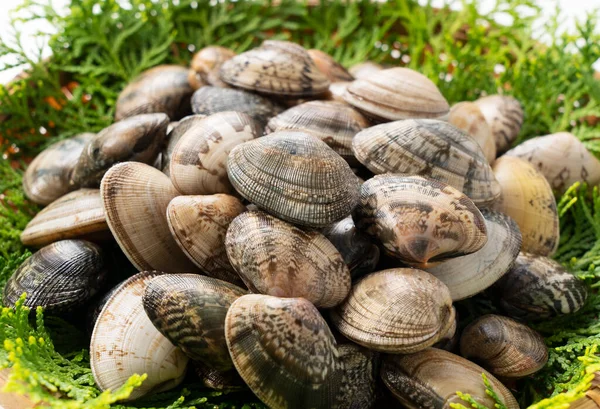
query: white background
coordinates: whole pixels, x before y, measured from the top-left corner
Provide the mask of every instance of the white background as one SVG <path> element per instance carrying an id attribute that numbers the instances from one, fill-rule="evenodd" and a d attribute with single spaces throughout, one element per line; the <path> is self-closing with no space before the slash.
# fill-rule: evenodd
<path id="1" fill-rule="evenodd" d="M 542 6 L 546 15 L 552 14 L 555 8 L 557 3 L 561 6 L 565 20 L 563 27 L 570 30 L 575 26 L 575 19 L 584 17 L 586 13 L 595 8 L 600 8 L 600 0 L 537 0 L 537 3 Z M 5 40 L 11 41 L 11 29 L 8 23 L 9 19 L 9 11 L 13 9 L 18 5 L 22 3 L 22 0 L 0 0 L 0 41 Z M 53 27 L 38 22 L 21 28 L 22 40 L 28 49 L 32 50 L 36 50 L 36 41 L 30 34 L 40 29 L 46 32 L 53 32 Z M 6 72 L 0 72 L 0 83 L 6 82 L 20 72 L 20 67 Z M 495 2 L 494 0 L 482 0 L 478 2 L 483 11 Z M 57 7 L 65 7 L 67 0 L 45 0 L 53 3 Z M 442 4 L 443 0 L 434 0 L 434 6 L 437 3 Z M 421 2 L 426 2 L 426 0 L 418 0 Z"/>

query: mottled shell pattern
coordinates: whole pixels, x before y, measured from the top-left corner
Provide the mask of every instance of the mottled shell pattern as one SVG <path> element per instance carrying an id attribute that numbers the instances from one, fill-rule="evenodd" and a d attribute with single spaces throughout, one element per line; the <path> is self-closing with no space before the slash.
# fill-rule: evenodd
<path id="1" fill-rule="evenodd" d="M 501 95 L 491 95 L 479 99 L 474 102 L 479 108 L 489 125 L 496 143 L 497 153 L 500 154 L 509 149 L 519 134 L 523 121 L 524 114 L 520 102 L 513 97 Z"/>
<path id="2" fill-rule="evenodd" d="M 175 147 L 183 135 L 192 127 L 196 127 L 199 121 L 206 117 L 206 115 L 197 114 L 191 115 L 184 118 L 180 121 L 174 123 L 170 123 L 169 126 L 173 125 L 173 128 L 167 134 L 167 142 L 161 153 L 161 165 L 160 169 L 168 176 L 170 176 L 170 163 Z"/>
<path id="3" fill-rule="evenodd" d="M 341 362 L 343 366 L 343 380 L 339 395 L 341 401 L 337 408 L 350 409 L 369 409 L 375 404 L 377 396 L 377 383 L 379 376 L 379 354 L 375 352 L 352 343 L 347 343 L 338 347 Z"/>
<path id="4" fill-rule="evenodd" d="M 328 78 L 331 83 L 338 82 L 353 81 L 354 77 L 340 64 L 330 55 L 318 49 L 309 49 L 307 52 L 320 71 Z"/>
<path id="5" fill-rule="evenodd" d="M 188 79 L 191 86 L 196 90 L 206 84 L 213 86 L 224 87 L 228 86 L 224 82 L 220 80 L 219 73 L 221 67 L 224 62 L 234 57 L 236 54 L 233 50 L 219 46 L 209 46 L 203 48 L 194 55 L 191 62 L 191 68 L 189 72 Z"/>
<path id="6" fill-rule="evenodd" d="M 504 378 L 517 378 L 527 376 L 540 370 L 546 363 L 548 359 L 548 350 L 542 337 L 536 332 L 527 326 L 512 319 L 497 315 L 489 314 L 480 317 L 471 323 L 464 329 L 461 337 L 460 346 L 461 355 L 466 358 L 479 364 L 496 376 Z"/>
<path id="7" fill-rule="evenodd" d="M 100 191 L 96 189 L 81 189 L 65 195 L 53 202 L 37 214 L 27 225 L 21 234 L 21 241 L 24 245 L 40 247 L 56 241 L 65 239 L 84 238 L 90 239 L 110 236 L 100 196 Z"/>
<path id="8" fill-rule="evenodd" d="M 434 344 L 444 336 L 455 320 L 455 313 L 448 288 L 439 280 L 428 273 L 417 269 L 397 268 L 369 274 L 352 287 L 349 295 L 343 303 L 331 311 L 331 322 L 344 336 L 357 343 L 373 350 L 390 353 L 412 353 L 426 348 Z"/>
<path id="9" fill-rule="evenodd" d="M 368 128 L 358 133 L 353 140 L 352 147 L 356 158 L 375 174 L 390 173 L 403 173 L 411 175 L 419 175 L 445 183 L 464 193 L 478 206 L 485 207 L 493 203 L 500 196 L 500 188 L 489 165 L 479 145 L 465 132 L 444 121 L 421 119 L 412 119 L 383 124 Z"/>
<path id="10" fill-rule="evenodd" d="M 411 265 L 423 268 L 427 268 L 444 259 L 470 254 L 479 250 L 487 243 L 487 231 L 484 218 L 481 213 L 469 198 L 450 186 L 418 176 L 407 176 L 386 174 L 376 176 L 362 184 L 359 203 L 353 214 L 357 228 L 375 237 L 380 241 L 387 253 Z"/>
<path id="11" fill-rule="evenodd" d="M 448 122 L 453 125 L 467 132 L 480 146 L 488 162 L 492 164 L 496 157 L 496 144 L 490 127 L 477 104 L 470 102 L 462 102 L 453 105 L 450 111 Z"/>
<path id="12" fill-rule="evenodd" d="M 351 282 L 349 270 L 337 249 L 319 231 L 299 228 L 261 211 L 249 211 L 242 214 L 234 219 L 229 226 L 225 242 L 230 262 L 239 274 L 246 285 L 252 292 L 282 297 L 303 297 L 319 308 L 330 308 L 342 302 L 350 290 Z"/>

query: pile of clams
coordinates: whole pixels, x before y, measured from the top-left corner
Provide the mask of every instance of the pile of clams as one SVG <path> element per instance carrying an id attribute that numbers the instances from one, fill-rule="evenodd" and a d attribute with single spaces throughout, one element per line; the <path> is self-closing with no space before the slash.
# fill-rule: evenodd
<path id="1" fill-rule="evenodd" d="M 381 399 L 409 408 L 445 408 L 462 401 L 456 391 L 467 393 L 480 404 L 493 407 L 480 376 L 484 372 L 506 408 L 519 408 L 505 382 L 531 375 L 545 366 L 549 354 L 543 340 L 527 323 L 576 312 L 586 302 L 587 286 L 550 258 L 558 246 L 559 226 L 554 191 L 562 191 L 575 181 L 600 182 L 600 162 L 573 136 L 565 133 L 538 137 L 512 148 L 524 118 L 519 101 L 499 94 L 451 106 L 431 79 L 413 70 L 365 63 L 347 70 L 326 53 L 283 41 L 265 41 L 261 46 L 239 54 L 223 47 L 208 47 L 195 54 L 190 68 L 163 65 L 147 71 L 125 88 L 116 102 L 115 123 L 95 134 L 82 134 L 48 147 L 31 163 L 22 180 L 28 199 L 46 207 L 30 221 L 21 236 L 23 244 L 38 248 L 9 279 L 3 294 L 4 305 L 12 306 L 25 291 L 27 304 L 59 315 L 90 308 L 93 328 L 89 347 L 93 377 L 101 390 L 119 388 L 132 374 L 147 374 L 147 380 L 129 396 L 130 400 L 176 387 L 185 378 L 209 389 L 249 389 L 270 408 L 375 408 Z M 458 325 L 461 300 L 480 294 L 496 305 L 496 312 Z M 110 264 L 118 247 L 138 273 L 119 283 Z"/>

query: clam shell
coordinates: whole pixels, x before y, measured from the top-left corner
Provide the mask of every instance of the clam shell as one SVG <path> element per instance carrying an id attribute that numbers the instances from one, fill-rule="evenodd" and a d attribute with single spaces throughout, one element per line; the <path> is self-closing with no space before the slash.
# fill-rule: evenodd
<path id="1" fill-rule="evenodd" d="M 246 387 L 244 382 L 234 369 L 227 371 L 220 371 L 212 369 L 199 362 L 192 362 L 195 374 L 200 378 L 202 385 L 210 389 L 231 391 L 235 389 L 245 389 Z"/>
<path id="2" fill-rule="evenodd" d="M 416 118 L 446 119 L 450 109 L 448 103 L 435 84 L 425 76 L 417 72 L 407 68 L 396 67 L 375 72 L 363 78 L 356 80 L 348 86 L 344 97 L 346 101 L 370 117 L 380 121 L 396 120 Z"/>
<path id="3" fill-rule="evenodd" d="M 488 240 L 484 247 L 472 254 L 447 260 L 436 266 L 425 269 L 448 285 L 453 301 L 461 300 L 472 296 L 484 290 L 492 285 L 510 269 L 521 248 L 521 234 L 517 224 L 508 216 L 501 213 L 489 210 L 483 210 L 482 214 L 485 219 Z"/>
<path id="4" fill-rule="evenodd" d="M 285 130 L 294 130 L 308 132 L 322 140 L 351 165 L 359 165 L 352 151 L 352 139 L 358 132 L 370 126 L 367 119 L 347 104 L 334 101 L 310 101 L 289 109 L 271 119 L 268 123 L 266 129 L 266 133 Z"/>
<path id="5" fill-rule="evenodd" d="M 170 177 L 176 189 L 185 195 L 227 193 L 235 192 L 228 179 L 226 166 L 229 153 L 236 146 L 260 136 L 262 132 L 257 123 L 247 114 L 235 112 L 220 112 L 194 122 L 180 138 L 173 150 L 170 161 Z"/>
<path id="6" fill-rule="evenodd" d="M 349 105 L 345 100 L 343 96 L 346 92 L 347 87 L 352 83 L 350 82 L 334 82 L 330 84 L 328 94 L 328 100 L 337 101 Z"/>
<path id="7" fill-rule="evenodd" d="M 542 174 L 535 169 L 533 165 L 519 158 L 508 156 L 502 156 L 495 161 L 493 168 L 495 176 L 501 187 L 502 193 L 501 197 L 494 205 L 494 209 L 510 216 L 517 223 L 522 234 L 522 251 L 548 256 L 552 255 L 558 247 L 560 235 L 559 226 L 559 221 L 555 197 L 549 184 Z"/>
<path id="8" fill-rule="evenodd" d="M 147 378 L 141 385 L 133 390 L 127 400 L 131 401 L 150 393 L 165 391 L 178 385 L 185 376 L 188 359 L 180 349 L 176 347 L 156 329 L 144 311 L 142 298 L 149 281 L 160 273 L 154 272 L 142 272 L 130 278 L 120 285 L 104 306 L 98 318 L 92 334 L 90 346 L 90 365 L 95 382 L 102 391 L 119 389 L 133 374 L 148 374 Z"/>
<path id="9" fill-rule="evenodd" d="M 206 84 L 213 86 L 227 87 L 227 84 L 220 80 L 219 75 L 220 68 L 224 62 L 234 57 L 236 54 L 233 50 L 219 46 L 209 46 L 203 48 L 193 56 L 191 63 L 191 68 L 189 74 L 188 79 L 193 88 L 197 89 Z"/>
<path id="10" fill-rule="evenodd" d="M 89 187 L 98 187 L 103 176 L 109 168 L 119 162 L 134 161 L 152 164 L 161 150 L 169 120 L 164 113 L 138 115 L 127 118 L 104 129 L 89 141 L 84 148 L 71 176 L 71 182 L 74 186 Z"/>
<path id="11" fill-rule="evenodd" d="M 325 93 L 330 83 L 326 76 L 319 70 L 305 49 L 298 44 L 282 41 L 267 40 L 258 48 L 242 53 L 223 63 L 220 72 L 221 80 L 233 86 L 250 90 L 269 95 L 284 97 L 310 97 Z"/>
<path id="12" fill-rule="evenodd" d="M 225 237 L 228 227 L 233 219 L 246 210 L 245 206 L 236 198 L 228 195 L 219 194 L 203 196 L 180 196 L 173 199 L 167 208 L 167 217 L 170 230 L 176 242 L 186 255 L 206 274 L 212 277 L 238 285 L 243 285 L 242 280 L 230 263 L 225 248 Z"/>
<path id="13" fill-rule="evenodd" d="M 433 348 L 437 348 L 445 350 L 451 352 L 454 350 L 458 343 L 460 335 L 457 330 L 458 324 L 458 314 L 455 313 L 455 317 L 454 321 L 447 331 L 440 339 L 437 343 L 433 345 Z"/>
<path id="14" fill-rule="evenodd" d="M 279 298 L 266 295 L 251 294 L 240 297 L 231 306 L 226 316 L 225 331 L 227 344 L 234 364 L 238 372 L 251 389 L 270 409 L 282 409 L 330 408 L 335 406 L 343 375 L 342 368 L 335 340 L 325 321 L 314 306 L 308 301 L 302 298 Z"/>
<path id="15" fill-rule="evenodd" d="M 532 138 L 520 144 L 508 151 L 505 155 L 518 157 L 531 163 L 546 179 L 554 190 L 562 193 L 577 181 L 585 182 L 592 186 L 598 185 L 600 181 L 600 161 L 586 149 L 585 145 L 573 134 L 565 132 L 560 132 L 554 134 Z"/>
<path id="16" fill-rule="evenodd" d="M 40 306 L 50 313 L 59 313 L 71 310 L 83 304 L 92 298 L 105 282 L 106 276 L 106 270 L 102 250 L 95 244 L 81 240 L 62 240 L 44 247 L 25 260 L 8 280 L 4 289 L 2 301 L 4 305 L 13 307 L 21 295 L 26 291 L 27 297 L 23 305 L 33 308 Z"/>
<path id="17" fill-rule="evenodd" d="M 197 126 L 197 123 L 207 116 L 199 114 L 197 115 L 191 115 L 184 118 L 180 121 L 176 122 L 171 131 L 167 135 L 168 142 L 162 152 L 161 169 L 167 176 L 170 176 L 170 164 L 174 149 L 181 138 L 190 128 Z"/>
<path id="18" fill-rule="evenodd" d="M 355 344 L 343 344 L 338 347 L 341 362 L 343 366 L 344 376 L 341 389 L 339 394 L 341 402 L 336 407 L 340 409 L 368 409 L 374 406 L 376 400 L 378 373 L 379 375 L 379 354 L 368 349 L 359 346 Z"/>
<path id="19" fill-rule="evenodd" d="M 439 280 L 430 274 L 420 270 L 404 268 L 396 268 L 373 273 L 365 277 L 352 287 L 351 292 L 343 303 L 331 311 L 331 319 L 334 326 L 345 336 L 354 342 L 376 351 L 391 353 L 412 353 L 426 348 L 436 343 L 447 333 L 456 318 L 448 288 Z"/>
<path id="20" fill-rule="evenodd" d="M 127 257 L 139 271 L 155 269 L 166 272 L 194 272 L 199 270 L 183 253 L 170 233 L 166 213 L 169 202 L 179 194 L 173 186 L 168 177 L 158 170 L 148 165 L 136 162 L 125 162 L 112 167 L 103 178 L 101 186 L 101 195 L 104 209 L 109 227 L 119 245 Z"/>
<path id="21" fill-rule="evenodd" d="M 228 228 L 225 243 L 229 260 L 247 286 L 252 292 L 282 297 L 303 297 L 319 308 L 330 308 L 342 302 L 349 292 L 351 284 L 350 273 L 337 249 L 319 231 L 299 228 L 260 211 L 249 211 L 240 215 L 233 220 Z"/>
<path id="22" fill-rule="evenodd" d="M 108 227 L 102 206 L 99 189 L 81 189 L 65 195 L 53 202 L 36 215 L 27 225 L 21 234 L 21 241 L 24 245 L 40 247 L 56 241 L 65 239 L 101 237 L 103 231 L 108 233 Z"/>
<path id="23" fill-rule="evenodd" d="M 309 49 L 307 52 L 317 67 L 332 83 L 334 82 L 353 81 L 354 77 L 339 63 L 330 55 L 318 49 Z"/>
<path id="24" fill-rule="evenodd" d="M 224 332 L 225 317 L 230 306 L 235 300 L 246 293 L 243 289 L 223 281 L 194 274 L 168 274 L 155 277 L 147 284 L 142 301 L 146 312 L 156 329 L 193 360 L 202 362 L 208 367 L 221 371 L 226 371 L 234 367 L 228 352 Z"/>
<path id="25" fill-rule="evenodd" d="M 356 64 L 349 68 L 349 73 L 356 79 L 365 79 L 371 77 L 379 71 L 383 70 L 384 68 L 383 66 L 377 63 L 370 61 L 366 61 L 361 63 Z"/>
<path id="26" fill-rule="evenodd" d="M 549 258 L 522 252 L 517 258 L 513 266 L 492 288 L 492 292 L 499 300 L 500 306 L 512 317 L 529 320 L 538 320 L 554 316 L 574 313 L 583 306 L 587 297 L 587 290 L 586 285 L 557 262 Z"/>
<path id="27" fill-rule="evenodd" d="M 492 164 L 496 157 L 496 144 L 491 129 L 477 104 L 470 102 L 461 102 L 451 107 L 448 121 L 449 123 L 467 132 L 480 146 L 488 162 Z"/>
<path id="28" fill-rule="evenodd" d="M 378 125 L 361 131 L 354 137 L 352 145 L 355 156 L 364 165 L 375 174 L 388 173 L 401 173 L 424 176 L 450 185 L 467 195 L 476 205 L 484 207 L 493 203 L 500 196 L 500 187 L 495 179 L 491 168 L 477 143 L 463 131 L 446 122 L 435 120 L 405 120 Z"/>
<path id="29" fill-rule="evenodd" d="M 466 196 L 450 186 L 418 176 L 387 175 L 376 176 L 362 184 L 359 204 L 356 208 L 353 215 L 357 228 L 378 239 L 389 254 L 409 264 L 427 268 L 441 260 L 473 253 L 481 249 L 487 243 L 487 232 L 484 219 L 477 207 Z"/>
<path id="30" fill-rule="evenodd" d="M 92 133 L 83 133 L 68 139 L 63 140 L 51 145 L 40 153 L 36 157 L 27 168 L 23 177 L 23 188 L 26 196 L 35 203 L 42 205 L 47 205 L 77 187 L 69 185 L 69 180 L 72 172 L 87 142 L 96 135 Z"/>
<path id="31" fill-rule="evenodd" d="M 120 93 L 116 103 L 115 116 L 116 122 L 131 116 L 147 113 L 165 113 L 172 120 L 177 120 L 191 113 L 190 98 L 194 90 L 188 82 L 188 68 L 174 65 L 161 65 L 145 71 L 136 78 Z"/>
<path id="32" fill-rule="evenodd" d="M 548 350 L 542 337 L 527 326 L 509 318 L 497 315 L 488 314 L 479 318 L 467 326 L 463 331 L 460 344 L 461 355 L 470 360 L 478 363 L 496 376 L 507 378 L 517 378 L 527 376 L 540 370 L 546 363 L 548 359 Z"/>
<path id="33" fill-rule="evenodd" d="M 494 400 L 487 394 L 482 378 L 482 373 L 486 375 L 493 389 L 497 393 L 499 398 L 508 409 L 519 409 L 519 405 L 508 389 L 491 374 L 477 365 L 461 357 L 446 351 L 434 348 L 430 348 L 423 351 L 409 355 L 388 355 L 383 360 L 381 375 L 383 382 L 396 398 L 405 407 L 409 409 L 420 409 L 425 407 L 432 409 L 442 409 L 449 408 L 452 403 L 465 405 L 464 401 L 455 393 L 459 391 L 468 394 L 477 402 L 485 407 L 493 408 L 495 404 Z"/>
<path id="34" fill-rule="evenodd" d="M 481 112 L 490 126 L 496 145 L 497 153 L 500 154 L 508 150 L 519 134 L 523 121 L 523 111 L 520 102 L 513 97 L 500 95 L 491 95 L 476 100 L 475 103 L 479 107 Z"/>
<path id="35" fill-rule="evenodd" d="M 264 210 L 288 222 L 313 227 L 324 227 L 349 215 L 357 202 L 359 185 L 356 177 L 346 162 L 322 141 L 315 137 L 306 133 L 295 131 L 282 131 L 236 146 L 231 152 L 228 159 L 228 175 L 233 186 L 242 196 Z"/>

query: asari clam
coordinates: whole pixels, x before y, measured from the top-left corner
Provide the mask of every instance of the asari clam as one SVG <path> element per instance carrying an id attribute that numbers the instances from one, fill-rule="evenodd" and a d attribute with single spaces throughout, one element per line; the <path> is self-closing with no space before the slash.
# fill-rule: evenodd
<path id="1" fill-rule="evenodd" d="M 420 270 L 404 268 L 396 268 L 373 273 L 365 277 L 352 287 L 349 295 L 343 303 L 331 310 L 331 322 L 345 336 L 354 342 L 376 351 L 391 353 L 412 353 L 426 348 L 438 342 L 448 331 L 455 321 L 455 313 L 448 288 L 439 280 L 430 274 Z"/>
<path id="2" fill-rule="evenodd" d="M 510 269 L 521 248 L 521 234 L 517 224 L 508 216 L 501 213 L 489 210 L 482 210 L 482 214 L 485 220 L 488 240 L 484 247 L 471 254 L 447 260 L 433 267 L 424 269 L 445 283 L 449 288 L 453 301 L 462 300 L 480 292 L 491 286 Z"/>
<path id="3" fill-rule="evenodd" d="M 354 77 L 340 64 L 330 55 L 318 49 L 309 49 L 307 52 L 320 71 L 333 83 L 336 82 L 344 82 L 353 81 Z"/>
<path id="4" fill-rule="evenodd" d="M 517 401 L 508 389 L 491 374 L 477 365 L 461 357 L 446 351 L 434 348 L 430 348 L 417 353 L 408 355 L 389 355 L 384 358 L 382 363 L 381 376 L 384 384 L 404 407 L 411 409 L 429 408 L 434 409 L 446 409 L 453 403 L 464 404 L 463 400 L 457 395 L 457 391 L 470 395 L 476 402 L 485 407 L 495 407 L 495 402 L 486 392 L 485 386 L 481 379 L 482 373 L 486 376 L 501 402 L 509 409 L 520 409 Z"/>
<path id="5" fill-rule="evenodd" d="M 446 119 L 449 112 L 449 104 L 433 82 L 423 75 L 410 69 L 397 67 L 374 72 L 351 83 L 346 89 L 345 100 L 368 116 L 378 121 L 383 121 L 419 118 Z"/>
<path id="6" fill-rule="evenodd" d="M 484 207 L 491 205 L 499 196 L 501 191 L 490 166 L 478 144 L 465 132 L 446 122 L 435 120 L 419 119 L 399 121 L 378 125 L 359 132 L 353 139 L 352 146 L 355 157 L 364 165 L 375 174 L 388 173 L 401 173 L 424 176 L 452 186 L 467 195 L 477 206 Z"/>
<path id="7" fill-rule="evenodd" d="M 222 64 L 226 61 L 234 57 L 236 54 L 233 50 L 219 46 L 209 46 L 203 48 L 194 55 L 191 62 L 191 67 L 189 72 L 188 81 L 193 88 L 197 89 L 207 84 L 213 86 L 224 87 L 228 86 L 219 78 L 219 72 Z"/>
<path id="8" fill-rule="evenodd" d="M 28 293 L 24 305 L 33 308 L 40 306 L 50 313 L 60 313 L 70 311 L 90 300 L 104 285 L 107 273 L 102 250 L 95 244 L 81 240 L 62 240 L 44 247 L 25 260 L 9 279 L 4 287 L 3 298 L 4 305 L 12 307 L 23 293 Z"/>
<path id="9" fill-rule="evenodd" d="M 383 66 L 377 63 L 370 61 L 364 61 L 366 62 L 359 63 L 349 68 L 349 73 L 356 79 L 364 79 L 370 77 L 377 72 L 383 70 L 384 68 Z"/>
<path id="10" fill-rule="evenodd" d="M 69 183 L 72 172 L 87 142 L 96 135 L 92 133 L 83 133 L 56 143 L 51 145 L 40 153 L 31 163 L 27 168 L 23 177 L 23 189 L 27 198 L 36 203 L 42 205 L 47 205 L 72 190 L 78 188 Z"/>
<path id="11" fill-rule="evenodd" d="M 541 336 L 527 326 L 512 319 L 497 315 L 490 314 L 480 317 L 471 323 L 464 329 L 461 337 L 460 346 L 461 356 L 479 364 L 496 376 L 503 378 L 517 378 L 527 376 L 540 370 L 546 363 L 548 359 L 548 351 Z"/>
<path id="12" fill-rule="evenodd" d="M 354 211 L 353 216 L 357 228 L 378 239 L 387 253 L 411 265 L 427 268 L 444 259 L 473 253 L 481 249 L 487 243 L 487 231 L 484 219 L 481 213 L 469 198 L 450 186 L 418 176 L 386 175 L 377 175 L 365 182 L 361 188 L 359 204 Z"/>
<path id="13" fill-rule="evenodd" d="M 549 258 L 526 253 L 521 253 L 517 258 L 513 266 L 492 288 L 492 293 L 498 300 L 499 304 L 507 314 L 518 319 L 537 320 L 555 316 L 574 313 L 583 306 L 587 297 L 587 289 L 584 283 L 568 271 L 557 262 Z"/>
<path id="14" fill-rule="evenodd" d="M 496 157 L 496 144 L 490 127 L 477 104 L 470 102 L 461 102 L 452 106 L 450 110 L 448 121 L 451 124 L 465 131 L 475 139 L 480 146 L 488 162 L 492 164 Z"/>
<path id="15" fill-rule="evenodd" d="M 227 169 L 230 181 L 236 190 L 245 198 L 264 210 L 288 222 L 311 227 L 324 227 L 349 215 L 357 202 L 359 187 L 358 180 L 346 162 L 321 140 L 309 134 L 296 131 L 281 131 L 236 146 L 229 155 Z"/>
<path id="16" fill-rule="evenodd" d="M 164 113 L 138 115 L 124 119 L 109 126 L 88 141 L 81 154 L 71 176 L 71 182 L 72 186 L 91 187 L 98 187 L 103 176 L 109 168 L 119 162 L 134 161 L 152 164 L 161 150 L 169 120 Z"/>
<path id="17" fill-rule="evenodd" d="M 231 221 L 247 209 L 236 197 L 222 194 L 214 195 L 180 196 L 173 198 L 167 208 L 167 218 L 172 236 L 183 251 L 206 275 L 238 285 L 243 285 L 242 280 L 230 263 L 225 248 L 225 236 Z"/>
<path id="18" fill-rule="evenodd" d="M 185 375 L 188 361 L 187 356 L 156 329 L 144 311 L 142 298 L 149 281 L 160 274 L 156 272 L 142 272 L 128 279 L 117 288 L 102 309 L 97 319 L 90 341 L 90 365 L 95 382 L 102 391 L 119 389 L 133 374 L 147 374 L 147 379 L 138 387 L 132 391 L 127 400 L 134 400 L 150 393 L 156 393 L 170 389 L 180 384 Z"/>
<path id="19" fill-rule="evenodd" d="M 369 127 L 369 123 L 364 116 L 346 104 L 334 101 L 310 101 L 291 108 L 270 119 L 266 128 L 266 133 L 285 130 L 296 130 L 311 133 L 323 141 L 351 165 L 358 165 L 359 163 L 354 157 L 352 150 L 352 138 L 360 131 Z"/>
<path id="20" fill-rule="evenodd" d="M 239 297 L 230 307 L 225 320 L 225 336 L 232 360 L 239 374 L 254 393 L 271 409 L 335 408 L 338 401 L 338 395 L 343 379 L 343 367 L 334 337 L 318 310 L 308 301 L 302 298 L 279 298 L 266 295 L 252 294 Z"/>
<path id="21" fill-rule="evenodd" d="M 262 130 L 254 120 L 247 114 L 236 112 L 221 112 L 209 116 L 192 124 L 179 139 L 171 154 L 169 175 L 175 188 L 184 195 L 227 193 L 235 192 L 228 179 L 226 167 L 228 156 L 233 147 L 262 135 Z"/>
<path id="22" fill-rule="evenodd" d="M 170 164 L 172 155 L 175 147 L 183 135 L 191 128 L 196 127 L 199 121 L 206 117 L 206 115 L 195 114 L 197 115 L 190 115 L 175 123 L 170 123 L 169 126 L 173 125 L 172 129 L 167 134 L 167 143 L 161 153 L 161 164 L 160 169 L 168 176 L 170 176 Z"/>
<path id="23" fill-rule="evenodd" d="M 588 151 L 584 144 L 573 134 L 565 132 L 557 133 L 530 139 L 510 150 L 504 155 L 518 157 L 531 163 L 546 179 L 554 190 L 562 193 L 574 183 L 578 181 L 585 182 L 592 186 L 598 185 L 600 181 L 600 161 Z"/>
<path id="24" fill-rule="evenodd" d="M 339 395 L 343 398 L 338 407 L 340 409 L 369 409 L 375 404 L 376 398 L 376 386 L 379 374 L 379 354 L 375 352 L 352 343 L 339 345 L 338 349 L 344 373 L 344 378 Z"/>
<path id="25" fill-rule="evenodd" d="M 494 205 L 494 209 L 510 216 L 518 225 L 522 235 L 522 251 L 548 256 L 553 255 L 558 246 L 560 234 L 559 229 L 559 221 L 555 197 L 548 182 L 540 172 L 535 169 L 533 165 L 519 158 L 505 155 L 497 159 L 493 166 L 494 173 L 502 191 L 501 197 Z"/>
<path id="26" fill-rule="evenodd" d="M 238 55 L 224 62 L 220 71 L 221 80 L 230 85 L 268 95 L 288 98 L 311 97 L 324 94 L 328 89 L 330 82 L 324 74 L 319 70 L 306 50 L 301 46 L 294 43 L 283 41 L 265 40 L 260 47 Z"/>
<path id="27" fill-rule="evenodd" d="M 118 121 L 131 116 L 148 113 L 165 113 L 172 120 L 177 120 L 191 113 L 190 98 L 194 90 L 188 82 L 188 68 L 174 65 L 161 65 L 145 71 L 132 81 L 120 94 L 116 103 L 115 120 Z"/>
<path id="28" fill-rule="evenodd" d="M 520 102 L 513 97 L 501 95 L 491 95 L 479 99 L 473 102 L 479 107 L 481 112 L 490 126 L 493 136 L 495 140 L 497 153 L 500 154 L 508 150 L 517 137 L 523 122 L 523 111 Z"/>
<path id="29" fill-rule="evenodd" d="M 316 307 L 325 308 L 333 307 L 343 301 L 350 289 L 351 281 L 349 270 L 337 249 L 319 231 L 299 228 L 260 211 L 250 211 L 241 214 L 232 221 L 228 228 L 225 243 L 229 260 L 251 292 L 283 297 L 302 297 L 313 303 Z"/>
<path id="30" fill-rule="evenodd" d="M 21 241 L 24 245 L 40 247 L 56 241 L 65 239 L 84 238 L 91 240 L 110 237 L 98 189 L 81 189 L 65 195 L 53 202 L 37 214 L 27 225 L 21 234 Z"/>

